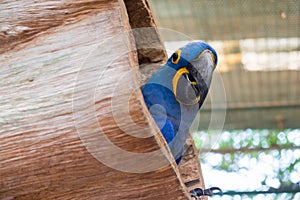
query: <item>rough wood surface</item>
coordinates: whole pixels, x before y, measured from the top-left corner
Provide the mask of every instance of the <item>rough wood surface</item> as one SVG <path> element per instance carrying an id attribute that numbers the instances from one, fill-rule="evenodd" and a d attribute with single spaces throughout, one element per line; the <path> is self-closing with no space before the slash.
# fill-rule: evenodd
<path id="1" fill-rule="evenodd" d="M 160 63 L 166 60 L 167 56 L 164 46 L 157 29 L 156 24 L 152 15 L 151 9 L 149 4 L 147 0 L 138 0 L 140 1 L 132 0 L 124 0 L 129 16 L 129 20 L 135 39 L 138 52 L 139 64 L 141 65 L 147 63 Z"/>
<path id="2" fill-rule="evenodd" d="M 154 18 L 152 14 L 150 6 L 147 0 L 138 0 L 140 1 L 132 0 L 124 0 L 128 12 L 129 20 L 135 40 L 136 44 L 141 74 L 142 84 L 144 84 L 153 73 L 165 62 L 167 58 L 167 54 L 164 45 L 158 32 Z"/>
<path id="3" fill-rule="evenodd" d="M 200 188 L 205 189 L 205 184 L 202 173 L 201 165 L 200 165 L 198 152 L 195 147 L 194 142 L 191 136 L 189 136 L 184 147 L 184 154 L 182 158 L 182 160 L 178 167 L 179 167 L 179 171 L 181 175 L 181 178 L 187 188 L 188 191 L 192 190 L 196 188 Z M 204 196 L 205 197 L 201 197 L 201 199 L 205 200 L 208 198 Z"/>
<path id="4" fill-rule="evenodd" d="M 131 34 L 126 32 L 129 28 L 127 15 L 122 1 L 110 0 L 94 1 L 68 0 L 56 1 L 27 0 L 23 1 L 2 1 L 0 16 L 0 63 L 0 111 L 0 199 L 161 199 L 188 199 L 178 171 L 174 164 L 167 164 L 170 154 L 161 135 L 152 133 L 157 132 L 156 126 L 151 126 L 151 120 L 138 88 L 137 57 L 133 46 L 134 42 Z M 109 148 L 112 143 L 107 142 L 102 138 L 110 140 L 117 150 L 122 149 L 125 154 L 117 154 Z"/>

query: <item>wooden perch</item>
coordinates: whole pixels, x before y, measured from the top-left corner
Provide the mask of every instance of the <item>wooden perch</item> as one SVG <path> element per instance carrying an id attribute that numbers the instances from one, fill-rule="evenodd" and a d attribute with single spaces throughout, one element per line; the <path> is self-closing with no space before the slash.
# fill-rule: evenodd
<path id="1" fill-rule="evenodd" d="M 176 165 L 168 160 L 174 161 L 168 148 L 147 110 L 141 94 L 136 41 L 131 30 L 124 1 L 111 0 L 89 1 L 78 0 L 72 1 L 64 0 L 58 1 L 26 0 L 0 3 L 2 10 L 0 16 L 0 79 L 0 141 L 0 200 L 25 199 L 188 199 L 189 195 Z M 156 61 L 163 60 L 164 56 L 156 57 Z"/>

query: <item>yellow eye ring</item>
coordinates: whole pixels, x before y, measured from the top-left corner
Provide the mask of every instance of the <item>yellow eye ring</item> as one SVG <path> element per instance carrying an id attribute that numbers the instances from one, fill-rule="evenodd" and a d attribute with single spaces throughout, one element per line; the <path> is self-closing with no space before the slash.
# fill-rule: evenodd
<path id="1" fill-rule="evenodd" d="M 185 67 L 180 69 L 179 69 L 175 75 L 172 81 L 173 87 L 173 91 L 175 96 L 177 96 L 177 86 L 180 76 L 185 73 L 189 73 L 189 72 Z"/>
<path id="2" fill-rule="evenodd" d="M 178 64 L 179 61 L 181 56 L 181 50 L 179 49 L 176 51 L 175 52 L 172 56 L 172 59 L 171 60 L 173 64 Z"/>

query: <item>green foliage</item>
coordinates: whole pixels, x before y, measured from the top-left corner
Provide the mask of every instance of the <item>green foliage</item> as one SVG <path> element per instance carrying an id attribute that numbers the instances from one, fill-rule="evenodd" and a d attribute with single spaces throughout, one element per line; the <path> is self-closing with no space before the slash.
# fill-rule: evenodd
<path id="1" fill-rule="evenodd" d="M 262 175 L 260 187 L 258 187 L 254 190 L 260 190 L 267 191 L 273 189 L 291 188 L 293 184 L 299 186 L 300 178 L 300 130 L 254 130 L 248 129 L 246 130 L 242 130 L 224 131 L 220 133 L 213 131 L 195 133 L 193 136 L 196 146 L 200 151 L 200 158 L 202 164 L 210 166 L 210 168 L 228 173 L 246 174 L 251 172 L 255 168 L 262 169 Z M 276 194 L 273 199 L 282 199 L 281 194 Z M 206 159 L 209 157 L 215 157 L 214 162 L 210 161 L 213 159 Z M 300 192 L 300 186 L 297 191 Z"/>

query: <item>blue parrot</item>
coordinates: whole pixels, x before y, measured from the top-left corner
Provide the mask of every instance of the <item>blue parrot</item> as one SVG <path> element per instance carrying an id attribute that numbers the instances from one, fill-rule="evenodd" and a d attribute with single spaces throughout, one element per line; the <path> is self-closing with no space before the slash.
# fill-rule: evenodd
<path id="1" fill-rule="evenodd" d="M 211 82 L 213 72 L 216 67 L 218 59 L 216 51 L 211 46 L 204 42 L 192 42 L 174 52 L 167 61 L 167 63 L 160 67 L 158 71 L 154 74 L 142 88 L 144 99 L 149 111 L 164 137 L 175 159 L 178 165 L 183 155 L 183 150 L 186 139 L 189 133 L 189 129 L 204 101 L 207 95 Z"/>

